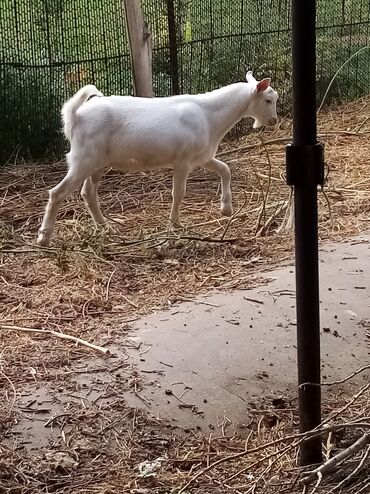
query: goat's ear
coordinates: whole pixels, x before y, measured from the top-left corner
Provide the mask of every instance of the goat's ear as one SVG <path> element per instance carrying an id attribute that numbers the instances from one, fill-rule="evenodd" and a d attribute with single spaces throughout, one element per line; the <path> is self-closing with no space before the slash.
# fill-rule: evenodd
<path id="1" fill-rule="evenodd" d="M 246 75 L 246 78 L 247 82 L 254 82 L 256 81 L 251 70 L 249 70 Z"/>
<path id="2" fill-rule="evenodd" d="M 270 78 L 266 78 L 257 83 L 257 88 L 256 86 L 257 92 L 261 92 L 266 90 L 269 86 L 271 82 L 271 80 Z"/>

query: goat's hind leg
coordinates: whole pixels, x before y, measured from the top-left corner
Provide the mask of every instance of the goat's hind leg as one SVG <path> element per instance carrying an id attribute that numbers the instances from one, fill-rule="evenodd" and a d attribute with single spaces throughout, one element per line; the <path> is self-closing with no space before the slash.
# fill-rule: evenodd
<path id="1" fill-rule="evenodd" d="M 79 187 L 85 177 L 78 173 L 72 172 L 70 169 L 67 174 L 61 182 L 55 187 L 49 191 L 49 198 L 44 215 L 41 227 L 39 228 L 37 243 L 43 246 L 48 246 L 51 238 L 60 204 L 75 190 Z"/>
<path id="2" fill-rule="evenodd" d="M 173 199 L 170 217 L 172 227 L 175 228 L 181 227 L 180 218 L 179 220 L 180 210 L 180 206 L 186 192 L 186 188 L 187 180 L 191 167 L 184 165 L 178 165 L 174 167 L 173 178 L 173 182 L 172 197 Z"/>
<path id="3" fill-rule="evenodd" d="M 99 182 L 102 177 L 104 173 L 104 170 L 97 172 L 86 179 L 85 180 L 81 191 L 81 195 L 96 225 L 105 225 L 106 221 L 103 215 L 99 206 L 97 192 Z"/>

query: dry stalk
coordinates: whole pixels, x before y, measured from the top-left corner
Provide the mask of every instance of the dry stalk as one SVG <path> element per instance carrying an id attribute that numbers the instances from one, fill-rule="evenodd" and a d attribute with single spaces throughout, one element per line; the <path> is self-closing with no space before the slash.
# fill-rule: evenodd
<path id="1" fill-rule="evenodd" d="M 75 342 L 76 343 L 87 347 L 97 351 L 104 354 L 108 354 L 109 350 L 100 346 L 95 345 L 84 340 L 76 337 L 55 331 L 51 330 L 46 330 L 31 328 L 15 326 L 7 325 L 0 325 L 1 330 L 2 329 L 16 331 L 32 333 L 43 334 L 48 335 L 52 335 L 58 338 Z"/>
<path id="2" fill-rule="evenodd" d="M 325 474 L 337 466 L 350 457 L 351 457 L 370 443 L 370 432 L 367 432 L 353 444 L 344 450 L 339 452 L 338 454 L 334 456 L 314 470 L 310 472 L 307 476 L 302 479 L 301 482 L 306 484 L 310 482 L 317 476 L 319 477 L 318 483 L 316 487 L 317 488 L 322 479 Z"/>
<path id="3" fill-rule="evenodd" d="M 370 364 L 362 367 L 352 373 L 348 376 L 340 380 L 330 382 L 326 383 L 322 383 L 321 386 L 331 386 L 341 384 L 347 381 L 366 370 L 370 369 Z"/>
<path id="4" fill-rule="evenodd" d="M 272 223 L 280 214 L 286 210 L 289 204 L 289 200 L 287 200 L 276 209 L 266 221 L 262 227 L 259 230 L 256 235 L 257 237 L 259 236 L 263 236 L 266 232 Z"/>
<path id="5" fill-rule="evenodd" d="M 357 428 L 370 427 L 370 423 L 361 423 L 349 422 L 351 423 L 340 424 L 318 428 L 303 433 L 299 433 L 280 438 L 257 447 L 222 458 L 216 461 L 196 474 L 179 490 L 178 494 L 181 494 L 200 477 L 217 466 L 225 462 L 231 461 L 266 449 L 272 446 L 275 446 L 284 442 L 293 441 L 290 445 L 283 449 L 284 454 L 288 451 L 295 448 L 308 439 L 328 433 L 330 431 L 344 429 L 348 427 L 353 427 Z"/>
<path id="6" fill-rule="evenodd" d="M 327 424 L 335 418 L 342 414 L 356 402 L 370 387 L 370 383 L 362 387 L 352 398 L 348 403 L 338 410 L 333 414 L 332 414 L 319 425 L 321 426 Z"/>
<path id="7" fill-rule="evenodd" d="M 260 214 L 259 229 L 287 200 L 287 188 L 283 175 L 285 159 L 284 143 L 290 141 L 290 126 L 264 133 L 264 146 L 253 132 L 239 146 L 225 142 L 223 150 L 230 160 L 235 203 L 245 206 L 231 219 L 221 217 L 219 211 L 219 178 L 200 170 L 194 170 L 189 179 L 188 193 L 182 211 L 185 229 L 175 233 L 168 232 L 167 223 L 171 200 L 171 173 L 164 171 L 123 175 L 109 171 L 100 186 L 100 203 L 108 218 L 123 218 L 115 223 L 116 235 L 94 227 L 77 193 L 63 203 L 57 223 L 53 249 L 40 249 L 33 244 L 47 196 L 46 192 L 62 178 L 64 171 L 59 165 L 27 163 L 17 167 L 2 167 L 0 171 L 1 237 L 0 307 L 2 324 L 14 325 L 32 324 L 57 332 L 47 338 L 25 338 L 22 331 L 1 331 L 3 370 L 13 385 L 0 373 L 0 380 L 5 396 L 0 405 L 0 432 L 11 430 L 12 420 L 22 420 L 23 413 L 32 426 L 39 410 L 37 403 L 20 410 L 23 389 L 41 387 L 46 391 L 49 379 L 58 387 L 74 388 L 80 372 L 88 381 L 92 376 L 100 394 L 89 403 L 88 395 L 76 394 L 76 403 L 68 402 L 68 415 L 51 422 L 56 431 L 59 424 L 63 434 L 53 445 L 53 451 L 85 458 L 76 471 L 60 474 L 21 445 L 22 435 L 16 436 L 17 448 L 0 445 L 0 483 L 6 492 L 25 490 L 31 494 L 47 491 L 51 486 L 76 494 L 91 492 L 117 492 L 162 488 L 176 490 L 206 466 L 216 469 L 198 476 L 193 491 L 208 493 L 216 490 L 239 493 L 248 491 L 297 492 L 294 483 L 300 437 L 295 437 L 295 408 L 272 412 L 279 417 L 278 425 L 268 429 L 260 422 L 251 424 L 259 427 L 260 435 L 252 434 L 248 442 L 238 436 L 228 437 L 227 419 L 220 423 L 222 437 L 210 437 L 206 444 L 196 433 L 175 439 L 170 430 L 137 409 L 131 410 L 121 398 L 122 391 L 141 393 L 139 377 L 129 365 L 117 374 L 108 360 L 104 368 L 91 366 L 91 353 L 82 351 L 79 344 L 64 351 L 52 344 L 60 334 L 81 336 L 88 341 L 98 341 L 108 330 L 120 343 L 128 321 L 136 320 L 143 314 L 168 306 L 168 301 L 178 300 L 177 293 L 201 303 L 209 290 L 248 288 L 254 283 L 256 272 L 276 266 L 284 259 L 291 259 L 292 245 L 291 232 L 257 238 L 255 227 Z M 370 206 L 368 167 L 370 151 L 369 97 L 319 116 L 319 134 L 326 142 L 326 158 L 332 165 L 327 189 L 332 223 L 325 218 L 319 222 L 321 242 L 341 241 L 368 230 Z M 326 435 L 339 430 L 364 432 L 369 430 L 368 397 L 362 389 L 360 395 L 345 404 L 342 395 L 325 405 L 329 422 L 313 433 Z M 161 470 L 151 485 L 136 477 L 138 462 L 167 455 L 172 468 Z M 344 486 L 348 494 L 370 492 L 366 478 L 363 485 Z M 264 217 L 259 181 L 266 185 L 270 182 Z M 252 464 L 254 479 L 246 478 L 241 472 Z M 121 347 L 137 349 L 137 345 L 124 341 Z M 318 487 L 320 492 L 326 492 L 333 484 Z M 270 165 L 265 156 L 266 147 L 270 158 Z M 12 408 L 15 389 L 17 400 Z M 229 456 L 246 450 L 235 458 Z M 252 482 L 261 477 L 257 487 Z M 220 458 L 224 463 L 214 465 Z"/>
<path id="8" fill-rule="evenodd" d="M 247 203 L 247 196 L 244 189 L 243 188 L 244 197 L 244 201 L 242 205 L 228 220 L 228 221 L 221 236 L 220 240 L 223 241 L 230 226 L 235 220 L 239 215 L 241 212 L 245 207 Z"/>
<path id="9" fill-rule="evenodd" d="M 363 493 L 365 494 L 369 492 L 370 490 L 370 482 L 366 482 L 366 483 L 363 487 L 358 490 L 357 490 L 355 494 L 359 494 Z"/>
<path id="10" fill-rule="evenodd" d="M 10 403 L 10 408 L 8 411 L 7 415 L 9 418 L 14 408 L 17 397 L 17 393 L 14 385 L 11 379 L 0 369 L 0 375 L 4 377 L 4 379 L 8 382 L 11 387 L 13 394 L 13 399 L 11 405 Z"/>
<path id="11" fill-rule="evenodd" d="M 328 494 L 331 494 L 336 491 L 341 489 L 344 485 L 350 482 L 360 472 L 363 467 L 365 462 L 369 455 L 370 451 L 370 445 L 369 445 L 366 450 L 360 462 L 354 470 L 344 479 L 332 489 L 330 490 Z M 370 440 L 367 441 L 370 442 Z"/>
<path id="12" fill-rule="evenodd" d="M 317 136 L 320 140 L 322 138 L 335 137 L 336 135 L 353 136 L 360 136 L 369 132 L 370 131 L 364 132 L 360 132 L 342 131 L 338 130 L 333 132 L 329 131 L 322 133 L 318 133 Z M 292 136 L 288 136 L 264 141 L 264 145 L 271 145 L 282 144 L 292 141 Z M 262 146 L 261 142 L 253 144 L 240 146 L 241 147 L 236 148 L 236 151 L 240 152 L 243 151 L 253 150 Z M 224 151 L 218 154 L 221 158 L 231 154 L 235 153 L 235 149 Z"/>

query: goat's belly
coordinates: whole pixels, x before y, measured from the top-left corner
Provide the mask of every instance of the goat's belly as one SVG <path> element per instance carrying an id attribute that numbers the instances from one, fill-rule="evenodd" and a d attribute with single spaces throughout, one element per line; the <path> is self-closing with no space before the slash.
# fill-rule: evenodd
<path id="1" fill-rule="evenodd" d="M 129 159 L 122 162 L 117 160 L 109 162 L 109 166 L 116 169 L 128 172 L 143 171 L 147 171 L 156 169 L 167 168 L 171 168 L 172 166 L 169 162 L 168 164 L 161 162 L 144 162 L 134 159 Z"/>

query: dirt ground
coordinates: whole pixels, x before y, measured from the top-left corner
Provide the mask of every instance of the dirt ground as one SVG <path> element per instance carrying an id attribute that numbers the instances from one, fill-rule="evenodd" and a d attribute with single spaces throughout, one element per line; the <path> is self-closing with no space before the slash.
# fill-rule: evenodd
<path id="1" fill-rule="evenodd" d="M 265 280 L 257 287 L 245 290 L 222 291 L 183 302 L 170 310 L 156 312 L 136 321 L 128 337 L 137 347 L 128 351 L 137 369 L 146 376 L 147 386 L 144 386 L 140 398 L 132 394 L 128 394 L 128 403 L 144 407 L 157 417 L 165 418 L 180 427 L 195 428 L 206 432 L 226 420 L 228 429 L 242 433 L 250 417 L 248 410 L 261 401 L 270 402 L 280 396 L 294 396 L 297 380 L 295 290 L 294 266 L 289 265 L 264 273 Z M 364 267 L 370 260 L 370 234 L 364 234 L 345 243 L 327 244 L 320 251 L 321 323 L 322 379 L 324 383 L 341 379 L 369 363 L 370 343 L 367 334 L 367 323 L 370 319 L 370 274 Z M 361 385 L 369 381 L 370 373 L 362 373 L 351 381 Z"/>
<path id="2" fill-rule="evenodd" d="M 188 194 L 183 209 L 184 230 L 176 235 L 168 229 L 167 220 L 170 204 L 171 173 L 165 172 L 123 175 L 109 171 L 99 191 L 103 209 L 117 233 L 95 230 L 76 193 L 62 206 L 51 249 L 36 247 L 35 239 L 48 191 L 64 174 L 64 163 L 20 164 L 0 169 L 1 244 L 0 291 L 1 336 L 0 375 L 2 398 L 0 405 L 0 493 L 153 493 L 284 492 L 298 479 L 297 454 L 300 438 L 297 434 L 297 406 L 294 389 L 255 403 L 255 408 L 243 431 L 231 432 L 227 415 L 212 424 L 213 429 L 197 423 L 180 427 L 146 409 L 148 379 L 156 383 L 162 369 L 139 367 L 152 354 L 133 334 L 132 324 L 139 332 L 143 317 L 161 309 L 176 313 L 181 302 L 210 294 L 252 288 L 265 283 L 264 272 L 292 260 L 292 232 L 276 230 L 286 222 L 290 192 L 284 181 L 284 144 L 289 140 L 291 125 L 287 119 L 274 132 L 251 135 L 222 146 L 219 154 L 232 168 L 235 215 L 229 220 L 219 216 L 219 179 L 205 172 L 197 170 L 189 180 Z M 364 99 L 320 115 L 319 133 L 326 146 L 327 181 L 324 194 L 320 194 L 320 243 L 346 240 L 369 230 L 370 99 Z M 366 369 L 357 379 L 330 387 L 324 398 L 323 415 L 328 419 L 324 453 L 330 456 L 354 443 L 368 428 L 369 401 Z M 317 492 L 328 492 L 362 462 L 363 448 L 338 471 L 324 479 Z M 345 492 L 370 492 L 367 478 L 361 468 Z M 60 333 L 97 345 L 96 349 L 59 338 Z M 367 319 L 361 325 L 366 344 L 369 327 Z M 303 489 L 297 480 L 297 493 Z M 183 407 L 185 417 L 190 409 Z"/>

